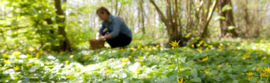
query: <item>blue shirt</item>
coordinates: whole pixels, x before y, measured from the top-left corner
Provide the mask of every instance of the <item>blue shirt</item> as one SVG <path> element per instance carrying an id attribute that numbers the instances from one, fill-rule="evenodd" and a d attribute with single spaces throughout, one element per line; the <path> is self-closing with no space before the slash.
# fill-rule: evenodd
<path id="1" fill-rule="evenodd" d="M 109 15 L 109 21 L 103 21 L 101 27 L 99 28 L 99 32 L 102 33 L 102 31 L 106 28 L 110 33 L 113 38 L 117 37 L 119 34 L 120 33 L 122 33 L 130 37 L 131 39 L 132 37 L 132 33 L 131 31 L 125 23 L 120 17 L 112 15 Z"/>

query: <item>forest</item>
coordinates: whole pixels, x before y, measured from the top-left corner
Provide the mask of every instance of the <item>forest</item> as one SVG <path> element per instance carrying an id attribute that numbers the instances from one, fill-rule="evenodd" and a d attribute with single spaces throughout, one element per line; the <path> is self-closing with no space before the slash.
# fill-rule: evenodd
<path id="1" fill-rule="evenodd" d="M 270 83 L 270 33 L 270 0 L 0 0 L 0 83 L 76 83 Z M 125 47 L 112 48 L 108 42 L 105 42 L 104 47 L 100 49 L 93 50 L 88 40 L 96 39 L 96 34 L 102 26 L 103 20 L 99 17 L 97 9 L 101 7 L 106 7 L 112 15 L 122 18 L 122 22 L 126 23 L 132 34 L 132 39 L 130 44 Z"/>

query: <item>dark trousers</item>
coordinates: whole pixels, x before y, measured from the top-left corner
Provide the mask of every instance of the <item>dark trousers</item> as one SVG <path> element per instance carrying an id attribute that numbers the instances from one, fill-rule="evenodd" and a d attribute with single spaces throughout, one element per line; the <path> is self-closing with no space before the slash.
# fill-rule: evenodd
<path id="1" fill-rule="evenodd" d="M 112 47 L 110 48 L 123 47 L 124 47 L 130 44 L 132 39 L 128 36 L 127 35 L 120 32 L 118 36 L 114 38 L 110 39 L 106 39 L 107 43 Z M 110 33 L 109 31 L 103 31 L 102 36 L 106 35 Z"/>

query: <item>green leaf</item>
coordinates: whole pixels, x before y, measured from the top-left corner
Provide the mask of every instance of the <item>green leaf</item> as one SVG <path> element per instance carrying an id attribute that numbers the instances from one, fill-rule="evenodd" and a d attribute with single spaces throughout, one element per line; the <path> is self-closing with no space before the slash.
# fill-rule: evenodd
<path id="1" fill-rule="evenodd" d="M 196 69 L 195 69 L 191 71 L 191 76 L 193 77 L 197 77 L 198 75 L 198 73 Z"/>
<path id="2" fill-rule="evenodd" d="M 11 54 L 16 56 L 21 55 L 21 52 L 17 51 L 15 51 Z"/>
<path id="3" fill-rule="evenodd" d="M 236 28 L 235 26 L 229 26 L 228 29 L 228 31 L 230 31 Z"/>
<path id="4" fill-rule="evenodd" d="M 226 5 L 222 8 L 222 12 L 224 12 L 232 9 L 233 8 L 229 5 Z"/>
<path id="5" fill-rule="evenodd" d="M 232 80 L 234 81 L 231 83 L 238 83 L 240 81 L 236 80 Z"/>
<path id="6" fill-rule="evenodd" d="M 192 33 L 188 33 L 185 37 L 185 38 L 189 38 L 191 34 Z"/>
<path id="7" fill-rule="evenodd" d="M 218 16 L 213 20 L 217 20 L 215 21 L 220 20 L 225 20 L 226 18 L 222 16 Z"/>
<path id="8" fill-rule="evenodd" d="M 197 77 L 194 77 L 196 78 L 191 79 L 191 81 L 196 82 L 201 82 L 201 78 Z"/>

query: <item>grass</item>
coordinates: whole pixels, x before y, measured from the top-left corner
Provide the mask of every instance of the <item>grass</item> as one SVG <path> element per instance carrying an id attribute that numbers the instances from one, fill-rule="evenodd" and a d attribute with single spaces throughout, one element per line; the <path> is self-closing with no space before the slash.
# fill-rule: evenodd
<path id="1" fill-rule="evenodd" d="M 59 53 L 51 51 L 48 49 L 41 51 L 35 51 L 32 49 L 24 49 L 11 51 L 0 54 L 0 73 L 0 82 L 19 82 L 17 81 L 26 82 L 60 82 L 83 83 L 81 82 L 90 83 L 150 83 L 154 82 L 159 83 L 181 83 L 181 79 L 183 83 L 214 83 L 212 82 L 221 83 L 267 83 L 270 73 L 269 64 L 270 58 L 270 44 L 268 40 L 260 40 L 250 41 L 231 39 L 233 40 L 215 41 L 205 46 L 207 48 L 200 48 L 196 49 L 187 47 L 176 48 L 166 48 L 162 46 L 144 46 L 140 45 L 141 41 L 135 42 L 127 48 L 107 49 L 109 48 L 92 51 L 89 51 L 87 43 L 79 45 L 78 44 L 79 50 L 71 52 L 61 52 Z"/>

